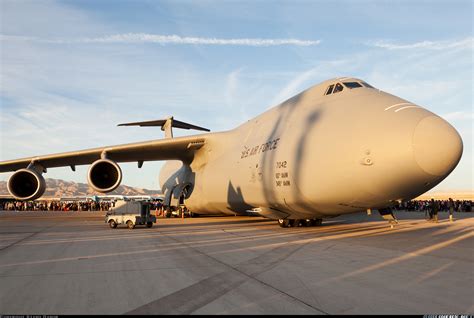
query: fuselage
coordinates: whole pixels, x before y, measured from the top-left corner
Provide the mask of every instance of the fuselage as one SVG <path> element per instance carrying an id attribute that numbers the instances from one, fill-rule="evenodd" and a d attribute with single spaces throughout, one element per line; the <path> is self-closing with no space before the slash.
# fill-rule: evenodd
<path id="1" fill-rule="evenodd" d="M 462 141 L 456 130 L 442 118 L 423 108 L 398 97 L 378 90 L 355 78 L 341 78 L 327 81 L 308 89 L 234 129 L 225 132 L 205 134 L 206 144 L 196 152 L 193 160 L 178 166 L 174 163 L 167 164 L 161 174 L 160 181 L 165 194 L 179 196 L 179 187 L 188 184 L 185 205 L 193 212 L 234 214 L 259 209 L 273 218 L 323 218 L 370 209 L 387 207 L 398 201 L 411 199 L 425 192 L 440 182 L 455 168 L 462 154 Z M 334 92 L 335 87 L 343 87 L 342 91 Z"/>

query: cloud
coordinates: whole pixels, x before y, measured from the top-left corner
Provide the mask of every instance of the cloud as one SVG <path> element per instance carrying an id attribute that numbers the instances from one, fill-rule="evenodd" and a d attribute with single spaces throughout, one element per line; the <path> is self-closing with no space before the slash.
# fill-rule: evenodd
<path id="1" fill-rule="evenodd" d="M 464 49 L 473 49 L 474 38 L 470 37 L 462 40 L 448 41 L 426 41 L 418 42 L 410 44 L 398 44 L 390 42 L 385 40 L 366 42 L 366 45 L 391 50 L 402 50 L 419 49 L 440 50 L 461 48 Z"/>
<path id="2" fill-rule="evenodd" d="M 335 60 L 318 61 L 317 65 L 303 72 L 298 74 L 292 78 L 290 80 L 273 98 L 270 106 L 273 106 L 282 102 L 313 85 L 317 83 L 316 79 L 320 81 L 335 77 L 342 77 L 343 72 L 350 70 L 350 68 L 348 60 L 339 59 Z"/>
<path id="3" fill-rule="evenodd" d="M 238 78 L 243 68 L 239 68 L 239 69 L 233 71 L 227 76 L 226 85 L 225 96 L 227 107 L 233 107 L 236 100 L 236 98 L 238 90 L 238 84 L 239 80 Z"/>
<path id="4" fill-rule="evenodd" d="M 126 33 L 124 34 L 118 34 L 101 37 L 85 38 L 53 39 L 47 39 L 35 37 L 16 36 L 6 35 L 0 35 L 0 40 L 5 41 L 30 41 L 48 43 L 113 43 L 154 43 L 163 45 L 172 44 L 183 44 L 187 45 L 191 44 L 198 45 L 220 45 L 265 47 L 270 46 L 292 45 L 299 46 L 312 46 L 320 44 L 320 40 L 281 39 L 242 38 L 226 39 L 213 38 L 195 37 L 184 37 L 176 35 L 166 35 L 139 33 Z"/>
<path id="5" fill-rule="evenodd" d="M 319 67 L 314 67 L 304 72 L 299 74 L 295 77 L 288 83 L 286 85 L 278 94 L 274 97 L 270 106 L 273 106 L 284 101 L 294 95 L 300 90 L 303 83 L 304 83 L 316 75 Z"/>

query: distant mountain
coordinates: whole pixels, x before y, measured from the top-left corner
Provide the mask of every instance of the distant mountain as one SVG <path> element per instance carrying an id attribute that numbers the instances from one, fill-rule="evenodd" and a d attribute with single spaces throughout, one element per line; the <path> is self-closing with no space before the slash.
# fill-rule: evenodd
<path id="1" fill-rule="evenodd" d="M 102 195 L 104 194 L 95 191 L 87 184 L 48 178 L 47 177 L 46 182 L 47 187 L 43 197 L 60 197 L 79 196 Z M 130 196 L 135 195 L 157 195 L 161 194 L 161 190 L 150 190 L 132 187 L 125 185 L 120 185 L 117 189 L 106 194 L 111 195 L 126 195 Z M 8 195 L 7 182 L 5 181 L 0 181 L 0 195 Z"/>

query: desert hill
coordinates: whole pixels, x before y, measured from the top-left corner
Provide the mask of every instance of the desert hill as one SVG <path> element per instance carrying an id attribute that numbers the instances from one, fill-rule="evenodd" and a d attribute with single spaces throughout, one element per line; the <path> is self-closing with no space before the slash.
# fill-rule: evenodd
<path id="1" fill-rule="evenodd" d="M 104 195 L 93 190 L 88 184 L 69 181 L 63 181 L 65 180 L 46 178 L 46 183 L 47 187 L 43 197 L 60 197 L 81 196 Z M 110 195 L 126 195 L 130 196 L 135 195 L 157 195 L 161 194 L 161 190 L 151 190 L 131 187 L 126 185 L 120 185 L 117 189 L 107 194 Z M 6 181 L 0 181 L 0 195 L 9 195 Z"/>

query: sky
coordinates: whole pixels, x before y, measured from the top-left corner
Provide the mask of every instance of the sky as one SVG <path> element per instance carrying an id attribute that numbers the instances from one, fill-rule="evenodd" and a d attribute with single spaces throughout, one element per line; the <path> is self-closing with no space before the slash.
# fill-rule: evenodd
<path id="1" fill-rule="evenodd" d="M 448 120 L 462 136 L 465 151 L 458 167 L 432 191 L 473 190 L 473 1 L 421 1 L 417 0 L 397 1 L 342 0 L 330 1 L 239 1 L 63 0 L 0 0 L 0 160 L 10 159 L 162 138 L 160 128 L 116 127 L 123 122 L 159 119 L 169 116 L 217 131 L 231 129 L 305 89 L 327 79 L 342 76 L 358 77 L 378 88 L 422 106 Z M 122 184 L 149 189 L 159 189 L 158 174 L 163 162 L 146 162 L 140 170 L 135 163 L 121 164 L 124 175 Z M 48 169 L 47 177 L 86 183 L 88 166 L 78 166 L 75 173 L 69 168 Z M 182 136 L 193 132 L 175 130 L 175 136 Z M 0 174 L 0 181 L 7 180 L 10 174 Z"/>

